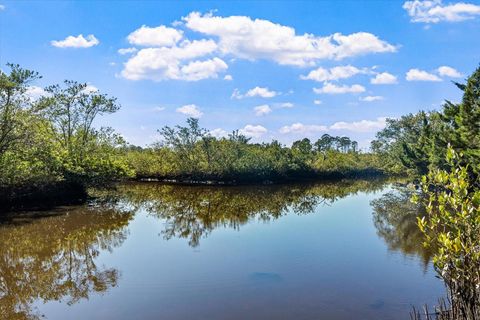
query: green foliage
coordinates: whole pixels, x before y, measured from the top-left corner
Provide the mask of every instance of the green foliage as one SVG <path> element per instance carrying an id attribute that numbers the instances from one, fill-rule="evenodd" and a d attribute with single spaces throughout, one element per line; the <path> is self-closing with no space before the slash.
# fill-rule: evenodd
<path id="1" fill-rule="evenodd" d="M 28 88 L 33 81 L 40 78 L 36 72 L 23 69 L 16 65 L 9 65 L 11 70 L 9 74 L 0 72 L 0 203 L 23 199 L 30 194 L 38 194 L 50 189 L 55 189 L 57 185 L 72 186 L 72 189 L 80 190 L 92 186 L 99 186 L 134 174 L 122 159 L 119 153 L 125 142 L 109 128 L 94 129 L 93 122 L 98 116 L 115 112 L 119 109 L 115 99 L 89 89 L 88 85 L 66 80 L 64 87 L 56 85 L 45 88 L 46 95 L 36 100 L 29 96 Z"/>
<path id="2" fill-rule="evenodd" d="M 28 70 L 24 70 L 18 65 L 9 64 L 7 65 L 11 70 L 9 75 L 0 70 L 0 156 L 12 149 L 19 143 L 21 139 L 27 136 L 26 131 L 28 128 L 29 120 L 35 113 L 35 109 L 29 98 L 26 94 L 29 84 L 33 81 L 39 78 L 38 73 Z"/>
<path id="3" fill-rule="evenodd" d="M 447 151 L 446 161 L 448 165 L 448 170 L 434 169 L 422 178 L 422 189 L 425 195 L 423 202 L 426 208 L 427 215 L 418 219 L 418 226 L 426 238 L 425 246 L 435 246 L 437 250 L 433 260 L 435 268 L 449 289 L 453 312 L 458 316 L 454 319 L 476 319 L 480 313 L 480 191 L 472 188 L 468 175 L 468 168 L 461 165 L 462 156 L 449 147 Z M 419 202 L 419 198 L 415 196 L 414 201 Z"/>
<path id="4" fill-rule="evenodd" d="M 382 173 L 375 168 L 376 156 L 357 153 L 357 143 L 346 137 L 332 137 L 324 134 L 323 139 L 328 138 L 330 142 L 320 149 L 318 140 L 314 146 L 308 138 L 293 142 L 291 149 L 276 141 L 259 144 L 249 143 L 249 139 L 235 131 L 227 137 L 218 139 L 209 135 L 208 131 L 200 127 L 197 119 L 187 119 L 187 126 L 165 127 L 158 131 L 164 139 L 148 149 L 124 148 L 126 160 L 135 171 L 137 176 L 141 178 L 149 178 L 172 179 L 184 181 L 199 181 L 212 180 L 234 182 L 277 181 L 290 180 L 302 178 L 329 177 L 341 177 Z"/>
<path id="5" fill-rule="evenodd" d="M 386 128 L 377 133 L 376 140 L 372 141 L 372 150 L 384 159 L 384 169 L 396 173 L 405 173 L 420 176 L 425 174 L 432 168 L 447 168 L 448 164 L 443 157 L 446 152 L 448 143 L 455 151 L 463 153 L 462 165 L 468 164 L 469 181 L 473 182 L 480 172 L 480 67 L 468 78 L 466 85 L 456 84 L 459 89 L 463 91 L 463 98 L 461 103 L 456 104 L 446 101 L 441 112 L 421 112 L 404 116 L 399 119 L 388 119 Z"/>

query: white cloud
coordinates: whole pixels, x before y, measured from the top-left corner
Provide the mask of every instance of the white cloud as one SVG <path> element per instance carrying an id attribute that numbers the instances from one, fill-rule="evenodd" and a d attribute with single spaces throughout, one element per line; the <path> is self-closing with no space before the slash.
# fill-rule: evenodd
<path id="1" fill-rule="evenodd" d="M 364 120 L 353 122 L 337 122 L 330 126 L 329 129 L 334 130 L 344 130 L 356 132 L 374 132 L 380 130 L 384 128 L 386 124 L 386 117 L 380 117 L 375 120 Z"/>
<path id="2" fill-rule="evenodd" d="M 382 72 L 384 73 L 378 73 L 375 77 L 370 80 L 370 83 L 375 84 L 393 84 L 397 83 L 397 77 L 387 72 Z"/>
<path id="3" fill-rule="evenodd" d="M 132 47 L 128 48 L 122 48 L 118 50 L 118 52 L 120 55 L 124 55 L 134 53 L 138 51 L 136 48 Z"/>
<path id="4" fill-rule="evenodd" d="M 457 22 L 472 19 L 476 16 L 480 16 L 480 5 L 471 4 L 471 3 L 460 2 L 444 5 L 441 0 L 431 0 L 425 1 L 416 0 L 412 1 L 406 1 L 402 7 L 408 12 L 412 22 L 432 23 L 436 23 L 444 21 L 451 22 Z"/>
<path id="5" fill-rule="evenodd" d="M 365 88 L 363 86 L 356 84 L 350 86 L 346 85 L 342 85 L 338 86 L 334 84 L 326 82 L 325 82 L 322 88 L 313 88 L 313 91 L 318 94 L 337 94 L 356 93 L 360 93 L 365 92 Z"/>
<path id="6" fill-rule="evenodd" d="M 196 81 L 209 78 L 218 78 L 218 73 L 222 72 L 228 68 L 227 64 L 219 58 L 215 57 L 215 58 L 203 61 L 195 61 L 191 62 L 186 65 L 182 66 L 180 70 L 182 79 L 189 81 Z"/>
<path id="7" fill-rule="evenodd" d="M 217 128 L 210 131 L 209 132 L 210 135 L 216 138 L 221 138 L 226 137 L 228 136 L 228 132 L 225 130 L 221 128 Z"/>
<path id="8" fill-rule="evenodd" d="M 363 97 L 360 97 L 359 100 L 361 101 L 370 102 L 379 101 L 385 99 L 381 96 L 367 96 Z"/>
<path id="9" fill-rule="evenodd" d="M 77 35 L 79 36 L 69 36 L 67 37 L 63 40 L 58 40 L 60 41 L 55 40 L 51 41 L 51 45 L 52 45 L 59 48 L 87 48 L 98 45 L 100 43 L 98 39 L 92 34 L 88 35 L 85 37 L 81 34 Z"/>
<path id="10" fill-rule="evenodd" d="M 239 133 L 248 137 L 257 138 L 259 138 L 269 131 L 264 127 L 260 125 L 252 125 L 248 124 L 243 128 L 239 130 Z"/>
<path id="11" fill-rule="evenodd" d="M 324 132 L 332 130 L 341 130 L 357 132 L 375 132 L 384 128 L 386 124 L 386 117 L 380 117 L 374 120 L 363 120 L 351 122 L 336 122 L 330 126 L 320 125 L 309 125 L 301 123 L 294 123 L 291 125 L 284 126 L 279 129 L 279 132 L 283 134 L 304 134 L 306 135 L 320 132 Z"/>
<path id="12" fill-rule="evenodd" d="M 258 86 L 254 88 L 249 90 L 244 94 L 241 94 L 239 90 L 238 89 L 234 89 L 234 90 L 231 97 L 232 98 L 240 99 L 248 97 L 254 97 L 271 98 L 276 96 L 280 93 L 269 89 L 266 87 L 258 87 Z"/>
<path id="13" fill-rule="evenodd" d="M 316 105 L 318 105 L 322 104 L 322 101 L 318 99 L 316 99 L 312 102 Z"/>
<path id="14" fill-rule="evenodd" d="M 177 46 L 156 48 L 144 48 L 139 51 L 124 64 L 124 68 L 121 73 L 124 78 L 131 80 L 138 80 L 147 79 L 157 81 L 172 79 L 177 80 L 195 81 L 210 78 L 217 78 L 219 73 L 229 68 L 223 60 L 216 58 L 200 61 L 190 61 L 193 59 L 199 58 L 212 53 L 216 50 L 217 46 L 213 40 L 203 40 L 184 41 Z"/>
<path id="15" fill-rule="evenodd" d="M 300 76 L 301 79 L 306 80 L 312 80 L 320 82 L 327 81 L 343 79 L 349 78 L 357 74 L 363 73 L 367 73 L 367 70 L 362 70 L 350 65 L 345 66 L 340 66 L 334 67 L 330 69 L 327 69 L 320 67 L 317 69 L 310 71 L 308 75 L 304 75 Z"/>
<path id="16" fill-rule="evenodd" d="M 230 74 L 226 74 L 228 75 L 225 75 L 223 79 L 227 81 L 232 81 L 233 79 L 233 78 Z"/>
<path id="17" fill-rule="evenodd" d="M 300 123 L 295 123 L 289 126 L 284 126 L 279 129 L 280 133 L 287 134 L 293 133 L 296 134 L 309 134 L 317 132 L 323 132 L 328 130 L 327 126 L 321 125 L 307 125 Z"/>
<path id="18" fill-rule="evenodd" d="M 199 107 L 194 104 L 190 104 L 178 108 L 177 107 L 176 112 L 181 113 L 190 117 L 199 118 L 204 114 L 200 111 Z"/>
<path id="19" fill-rule="evenodd" d="M 348 35 L 337 33 L 329 36 L 321 37 L 310 34 L 297 35 L 294 28 L 277 24 L 267 20 L 259 19 L 254 20 L 247 16 L 233 16 L 225 17 L 215 16 L 211 13 L 202 15 L 198 12 L 193 12 L 183 19 L 187 28 L 211 36 L 217 36 L 220 51 L 225 54 L 230 54 L 238 58 L 251 60 L 262 59 L 272 60 L 283 65 L 294 65 L 299 66 L 314 65 L 317 60 L 324 59 L 339 59 L 372 53 L 395 52 L 396 47 L 380 39 L 371 33 L 361 32 Z"/>
<path id="20" fill-rule="evenodd" d="M 431 81 L 435 82 L 442 81 L 442 79 L 435 75 L 426 71 L 421 70 L 417 69 L 410 69 L 406 74 L 406 80 L 409 81 Z"/>
<path id="21" fill-rule="evenodd" d="M 260 105 L 255 107 L 254 109 L 256 116 L 262 116 L 270 113 L 272 110 L 269 105 L 265 105 Z"/>
<path id="22" fill-rule="evenodd" d="M 29 97 L 31 101 L 33 101 L 37 100 L 43 96 L 47 96 L 50 95 L 42 88 L 37 86 L 31 86 L 27 87 L 25 94 Z"/>
<path id="23" fill-rule="evenodd" d="M 92 93 L 98 92 L 99 90 L 98 88 L 93 85 L 89 84 L 87 84 L 87 85 L 83 90 L 83 92 L 87 94 Z"/>
<path id="24" fill-rule="evenodd" d="M 278 104 L 279 107 L 282 108 L 293 108 L 294 106 L 294 104 L 290 102 L 286 102 Z"/>
<path id="25" fill-rule="evenodd" d="M 437 71 L 440 76 L 444 76 L 448 77 L 457 78 L 462 77 L 462 75 L 460 72 L 453 68 L 448 66 L 442 66 L 438 68 Z"/>
<path id="26" fill-rule="evenodd" d="M 181 40 L 183 36 L 183 31 L 161 25 L 157 27 L 149 27 L 144 25 L 128 35 L 127 39 L 131 44 L 143 46 L 153 46 L 155 47 L 172 46 Z"/>

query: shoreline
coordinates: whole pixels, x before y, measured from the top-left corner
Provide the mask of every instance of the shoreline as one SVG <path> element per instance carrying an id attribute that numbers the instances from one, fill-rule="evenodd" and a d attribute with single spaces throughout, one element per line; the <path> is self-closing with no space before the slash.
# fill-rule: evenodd
<path id="1" fill-rule="evenodd" d="M 114 182 L 113 187 L 123 182 L 154 183 L 158 183 L 183 186 L 194 186 L 203 187 L 208 186 L 215 187 L 238 186 L 263 186 L 296 183 L 308 183 L 335 182 L 345 180 L 366 180 L 385 179 L 393 176 L 375 170 L 373 171 L 351 174 L 339 174 L 339 173 L 299 175 L 294 177 L 277 177 L 269 179 L 256 179 L 252 177 L 245 177 L 238 179 L 218 179 L 210 178 L 202 179 L 187 177 L 137 177 L 130 179 Z M 85 203 L 90 197 L 88 193 L 87 187 L 76 184 L 64 182 L 38 188 L 34 187 L 22 190 L 21 188 L 14 190 L 0 190 L 0 214 L 10 213 L 20 211 L 45 210 L 64 205 L 76 205 Z M 106 185 L 98 188 L 100 189 L 110 187 Z"/>

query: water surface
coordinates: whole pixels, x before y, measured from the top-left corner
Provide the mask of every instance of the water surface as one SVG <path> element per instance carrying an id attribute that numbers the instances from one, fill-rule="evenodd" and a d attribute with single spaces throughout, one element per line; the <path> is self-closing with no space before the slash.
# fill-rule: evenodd
<path id="1" fill-rule="evenodd" d="M 0 230 L 0 318 L 15 319 L 357 319 L 407 319 L 411 305 L 432 304 L 443 294 L 443 288 L 432 269 L 429 253 L 422 249 L 420 235 L 415 226 L 417 211 L 408 201 L 408 196 L 379 181 L 344 182 L 324 184 L 230 187 L 191 187 L 146 183 L 124 184 L 115 192 L 103 192 L 98 199 L 83 206 L 58 208 L 34 214 L 25 213 L 13 218 L 4 218 Z"/>

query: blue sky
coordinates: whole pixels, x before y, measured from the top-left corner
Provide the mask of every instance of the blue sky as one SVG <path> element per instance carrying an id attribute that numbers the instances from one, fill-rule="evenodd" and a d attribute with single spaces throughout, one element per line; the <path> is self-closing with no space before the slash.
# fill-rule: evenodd
<path id="1" fill-rule="evenodd" d="M 118 113 L 101 118 L 97 124 L 111 126 L 130 142 L 139 145 L 146 145 L 157 139 L 156 130 L 166 125 L 182 124 L 189 115 L 200 117 L 201 124 L 217 136 L 238 128 L 255 141 L 279 140 L 286 144 L 305 136 L 314 140 L 326 133 L 349 136 L 365 147 L 383 125 L 386 117 L 398 117 L 411 111 L 439 109 L 444 99 L 458 101 L 462 94 L 450 81 L 463 81 L 480 63 L 480 2 L 476 1 L 416 1 L 242 1 L 196 2 L 112 1 L 0 1 L 0 64 L 12 62 L 40 72 L 44 76 L 32 89 L 32 95 L 41 93 L 41 87 L 68 79 L 89 83 L 92 87 L 116 97 L 123 107 Z"/>

